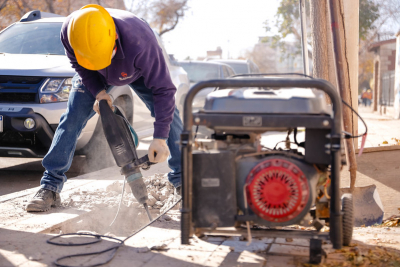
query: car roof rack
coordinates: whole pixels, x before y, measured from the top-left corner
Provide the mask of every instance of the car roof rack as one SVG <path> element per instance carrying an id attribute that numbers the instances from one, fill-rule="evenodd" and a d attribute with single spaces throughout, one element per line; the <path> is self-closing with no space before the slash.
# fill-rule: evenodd
<path id="1" fill-rule="evenodd" d="M 20 22 L 25 22 L 34 21 L 43 18 L 59 17 L 63 17 L 62 16 L 57 14 L 45 12 L 41 12 L 40 10 L 34 10 L 26 13 L 20 20 Z"/>

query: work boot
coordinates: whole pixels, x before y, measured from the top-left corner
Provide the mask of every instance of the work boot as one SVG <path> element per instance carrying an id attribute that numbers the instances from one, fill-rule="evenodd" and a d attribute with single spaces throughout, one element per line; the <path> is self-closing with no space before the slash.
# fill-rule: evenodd
<path id="1" fill-rule="evenodd" d="M 174 194 L 179 196 L 180 198 L 182 196 L 181 187 L 182 186 L 179 186 L 175 188 L 175 190 Z"/>
<path id="2" fill-rule="evenodd" d="M 174 191 L 174 202 L 181 198 L 182 196 L 182 188 L 183 187 L 179 186 L 175 188 Z M 182 201 L 180 201 L 180 203 L 176 205 L 175 209 L 176 208 L 181 209 L 182 207 Z"/>
<path id="3" fill-rule="evenodd" d="M 41 188 L 34 196 L 31 200 L 27 205 L 26 207 L 26 211 L 35 211 L 39 212 L 48 210 L 52 207 L 60 206 L 61 204 L 60 194 L 46 189 Z"/>

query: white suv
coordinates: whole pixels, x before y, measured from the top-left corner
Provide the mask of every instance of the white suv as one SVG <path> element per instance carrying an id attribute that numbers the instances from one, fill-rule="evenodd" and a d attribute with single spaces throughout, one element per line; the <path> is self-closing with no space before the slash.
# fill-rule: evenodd
<path id="1" fill-rule="evenodd" d="M 66 55 L 60 39 L 60 30 L 65 17 L 35 10 L 27 13 L 18 21 L 0 32 L 0 157 L 42 157 L 47 153 L 61 116 L 67 106 L 67 102 L 71 86 L 71 79 L 75 74 Z M 112 87 L 110 93 L 116 105 L 121 107 L 140 137 L 152 135 L 154 121 L 145 105 L 128 86 Z M 172 80 L 177 89 L 176 98 L 177 107 L 182 113 L 182 103 L 189 89 L 189 82 L 186 71 L 170 59 L 164 48 L 159 36 L 155 34 L 162 50 L 169 69 Z M 76 154 L 88 154 L 96 136 L 102 136 L 97 113 L 87 124 L 79 137 L 76 149 Z"/>

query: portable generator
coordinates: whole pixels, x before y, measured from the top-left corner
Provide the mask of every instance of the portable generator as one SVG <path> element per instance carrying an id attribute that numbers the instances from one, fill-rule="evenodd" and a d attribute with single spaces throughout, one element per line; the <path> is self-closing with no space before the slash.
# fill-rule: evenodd
<path id="1" fill-rule="evenodd" d="M 350 243 L 352 235 L 353 208 L 351 195 L 340 195 L 339 186 L 340 181 L 342 128 L 341 123 L 341 99 L 333 86 L 325 80 L 304 78 L 263 78 L 241 77 L 221 80 L 202 81 L 191 88 L 184 102 L 184 129 L 181 136 L 182 170 L 182 199 L 181 238 L 182 244 L 189 244 L 189 238 L 193 235 L 215 234 L 222 235 L 243 234 L 249 237 L 256 236 L 303 238 L 310 239 L 310 262 L 320 262 L 322 252 L 322 240 L 330 240 L 336 250 Z M 269 148 L 263 146 L 260 141 L 262 134 L 270 131 L 286 132 L 285 149 Z M 203 109 L 193 114 L 192 103 L 195 95 L 201 90 L 210 87 L 221 88 L 208 95 Z M 212 132 L 211 138 L 201 141 L 194 138 L 193 128 L 205 127 Z M 305 132 L 305 142 L 298 143 L 296 136 L 300 130 Z M 295 230 L 292 225 L 308 226 L 307 230 Z M 320 231 L 324 224 L 329 222 L 329 232 Z M 331 104 L 327 104 L 324 92 L 331 98 Z M 289 138 L 293 133 L 296 144 L 292 144 Z"/>

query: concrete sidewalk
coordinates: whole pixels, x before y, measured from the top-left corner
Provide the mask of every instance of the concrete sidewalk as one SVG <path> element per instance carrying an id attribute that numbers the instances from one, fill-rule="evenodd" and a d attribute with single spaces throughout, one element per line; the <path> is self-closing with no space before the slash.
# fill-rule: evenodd
<path id="1" fill-rule="evenodd" d="M 378 113 L 372 111 L 372 108 L 368 107 L 359 107 L 359 113 L 362 117 L 366 123 L 368 128 L 368 135 L 366 141 L 365 147 L 371 147 L 390 146 L 398 143 L 392 138 L 400 139 L 400 121 L 386 115 L 381 115 Z M 364 133 L 365 129 L 363 123 L 359 119 L 358 126 L 358 130 L 359 134 Z M 359 148 L 361 144 L 361 138 L 359 138 Z M 389 144 L 384 144 L 385 140 Z"/>
<path id="2" fill-rule="evenodd" d="M 394 144 L 396 143 L 392 138 L 400 138 L 400 121 L 387 116 L 372 112 L 372 109 L 368 107 L 360 107 L 359 112 L 367 124 L 368 130 L 368 134 L 364 151 L 360 157 L 356 156 L 358 168 L 356 183 L 356 187 L 361 187 L 376 184 L 384 209 L 384 218 L 399 214 L 400 205 L 396 200 L 400 199 L 400 182 L 399 178 L 400 162 L 400 146 Z M 347 166 L 344 166 L 341 175 L 341 187 L 349 187 L 350 183 L 350 177 Z M 362 123 L 359 119 L 359 133 L 361 134 L 365 131 Z M 361 138 L 359 138 L 359 148 L 361 143 Z M 389 144 L 382 144 L 385 140 Z"/>

